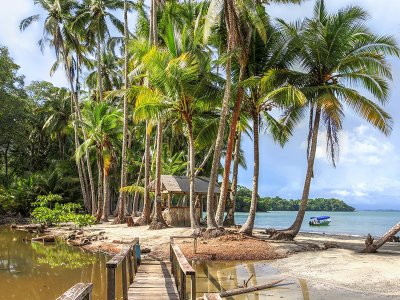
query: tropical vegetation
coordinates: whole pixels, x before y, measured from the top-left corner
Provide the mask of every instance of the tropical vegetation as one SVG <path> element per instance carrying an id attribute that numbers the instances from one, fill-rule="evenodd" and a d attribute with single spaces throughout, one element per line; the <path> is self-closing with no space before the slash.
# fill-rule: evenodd
<path id="1" fill-rule="evenodd" d="M 67 87 L 56 87 L 48 82 L 33 82 L 26 86 L 18 66 L 11 58 L 5 45 L 0 47 L 0 95 L 3 107 L 0 113 L 0 213 L 19 213 L 25 216 L 32 212 L 31 204 L 41 195 L 60 194 L 59 209 L 79 209 L 64 203 L 80 203 L 85 212 L 95 217 L 97 222 L 108 221 L 110 214 L 116 216 L 114 223 L 125 223 L 127 215 L 141 216 L 136 223 L 158 229 L 166 226 L 161 210 L 161 174 L 188 176 L 191 190 L 184 200 L 190 210 L 191 225 L 194 235 L 203 233 L 196 216 L 195 177 L 208 176 L 206 235 L 214 236 L 222 233 L 221 225 L 234 224 L 234 209 L 249 209 L 249 216 L 239 232 L 252 235 L 256 210 L 298 209 L 298 215 L 289 229 L 275 231 L 273 238 L 293 239 L 299 231 L 306 209 L 352 210 L 339 200 L 309 199 L 312 178 L 318 175 L 314 168 L 318 139 L 323 133 L 327 140 L 327 150 L 335 167 L 339 146 L 339 133 L 343 129 L 345 116 L 350 110 L 387 136 L 391 133 L 393 119 L 384 109 L 388 99 L 392 73 L 388 58 L 400 55 L 399 49 L 393 37 L 375 34 L 366 26 L 367 12 L 354 5 L 332 13 L 328 12 L 323 0 L 316 0 L 313 16 L 291 23 L 269 16 L 269 4 L 273 2 L 302 4 L 300 0 L 253 1 L 249 0 L 221 1 L 151 1 L 149 8 L 144 1 L 112 0 L 34 0 L 42 13 L 21 20 L 20 29 L 25 32 L 35 21 L 44 31 L 38 46 L 54 50 L 55 60 L 50 72 L 62 71 Z M 307 169 L 301 201 L 284 201 L 279 198 L 260 198 L 258 194 L 260 158 L 259 140 L 268 137 L 283 147 L 291 138 L 297 125 L 306 118 L 309 122 L 307 157 Z M 254 162 L 251 196 L 242 196 L 244 188 L 238 186 L 239 167 L 247 167 L 241 141 L 243 134 L 252 138 Z M 40 220 L 48 206 L 38 206 L 32 216 Z M 220 175 L 222 180 L 220 196 L 216 198 L 215 187 Z"/>

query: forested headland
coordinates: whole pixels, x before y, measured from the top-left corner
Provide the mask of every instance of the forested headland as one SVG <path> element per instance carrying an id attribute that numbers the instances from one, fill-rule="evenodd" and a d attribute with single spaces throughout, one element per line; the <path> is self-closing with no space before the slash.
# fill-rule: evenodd
<path id="1" fill-rule="evenodd" d="M 292 200 L 284 199 L 280 197 L 276 196 L 277 197 L 259 197 L 257 207 L 257 211 L 261 212 L 274 211 L 297 211 L 299 208 L 302 199 L 296 200 Z M 307 209 L 309 211 L 335 211 L 350 212 L 355 211 L 355 208 L 350 206 L 343 201 L 338 199 L 332 198 L 328 199 L 324 198 L 317 198 L 308 200 Z M 251 201 L 251 190 L 247 188 L 242 186 L 238 186 L 236 197 L 236 211 L 243 212 L 248 212 L 250 207 Z"/>

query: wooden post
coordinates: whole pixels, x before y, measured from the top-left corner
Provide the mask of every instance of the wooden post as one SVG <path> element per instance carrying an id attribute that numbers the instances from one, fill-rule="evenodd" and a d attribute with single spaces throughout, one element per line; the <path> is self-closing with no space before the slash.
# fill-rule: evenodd
<path id="1" fill-rule="evenodd" d="M 181 289 L 181 296 L 180 298 L 184 300 L 186 299 L 186 278 L 185 274 L 183 270 L 179 270 L 181 271 L 180 273 L 180 277 L 181 283 L 180 281 Z"/>
<path id="2" fill-rule="evenodd" d="M 191 300 L 196 300 L 196 274 L 192 274 L 191 277 Z"/>
<path id="3" fill-rule="evenodd" d="M 107 266 L 107 300 L 115 300 L 115 267 L 111 267 Z"/>
<path id="4" fill-rule="evenodd" d="M 171 208 L 172 204 L 172 193 L 168 192 L 167 204 L 168 208 Z"/>
<path id="5" fill-rule="evenodd" d="M 122 284 L 123 296 L 123 300 L 128 300 L 128 291 L 127 278 L 126 261 L 126 256 L 122 261 L 121 265 L 122 269 Z"/>
<path id="6" fill-rule="evenodd" d="M 132 253 L 133 255 L 132 251 L 133 251 L 131 248 L 127 256 L 128 262 L 127 260 L 128 264 L 129 278 L 129 283 L 132 284 L 133 282 L 133 276 L 132 259 Z"/>
<path id="7" fill-rule="evenodd" d="M 138 243 L 138 242 L 134 244 L 133 255 L 133 266 L 134 272 L 136 275 L 138 268 L 137 262 L 138 258 L 136 252 L 136 246 Z"/>

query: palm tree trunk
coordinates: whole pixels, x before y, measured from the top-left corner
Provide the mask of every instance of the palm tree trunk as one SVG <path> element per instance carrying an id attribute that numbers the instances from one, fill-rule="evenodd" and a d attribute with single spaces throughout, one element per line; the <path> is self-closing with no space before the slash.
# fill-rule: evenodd
<path id="1" fill-rule="evenodd" d="M 109 172 L 108 170 L 104 170 L 103 177 L 103 207 L 101 220 L 106 222 L 109 220 L 108 219 L 110 208 L 110 204 L 109 185 Z"/>
<path id="2" fill-rule="evenodd" d="M 161 169 L 162 147 L 162 124 L 160 120 L 157 125 L 157 132 L 156 161 L 155 192 L 155 196 L 153 208 L 152 220 L 149 229 L 155 230 L 165 228 L 168 226 L 162 216 L 161 207 Z"/>
<path id="3" fill-rule="evenodd" d="M 188 129 L 189 151 L 189 178 L 190 182 L 189 191 L 190 213 L 190 217 L 191 227 L 195 235 L 199 235 L 201 233 L 200 229 L 200 225 L 196 216 L 196 210 L 195 187 L 195 150 L 193 132 L 192 124 L 192 120 L 188 117 L 187 123 Z"/>
<path id="4" fill-rule="evenodd" d="M 103 100 L 103 87 L 102 68 L 102 50 L 101 39 L 99 35 L 97 38 L 97 63 L 98 81 L 98 91 L 99 95 L 98 96 L 99 102 L 102 102 Z"/>
<path id="5" fill-rule="evenodd" d="M 103 189 L 104 191 L 103 184 L 104 179 L 103 168 L 102 159 L 101 154 L 98 153 L 97 157 L 98 177 L 98 206 L 96 216 L 97 214 L 97 221 L 99 222 L 102 216 L 103 210 Z"/>
<path id="6" fill-rule="evenodd" d="M 241 133 L 242 132 L 238 131 L 238 135 L 236 139 L 234 157 L 233 173 L 232 177 L 232 181 L 230 197 L 230 206 L 223 224 L 225 226 L 231 226 L 235 225 L 235 220 L 234 216 L 236 204 L 236 195 L 237 189 L 238 175 L 239 159 L 239 155 L 241 139 Z"/>
<path id="7" fill-rule="evenodd" d="M 85 152 L 85 156 L 87 165 L 87 169 L 89 178 L 89 183 L 91 194 L 91 198 L 92 206 L 91 204 L 92 211 L 92 215 L 96 215 L 96 197 L 95 193 L 94 182 L 91 166 L 89 152 L 86 148 Z M 78 99 L 75 92 L 73 84 L 73 80 L 69 72 L 66 70 L 67 77 L 70 85 L 71 95 L 72 98 L 74 103 L 75 109 L 76 114 L 79 121 L 82 125 L 83 122 L 83 121 L 79 105 Z M 85 128 L 81 125 L 82 135 L 83 133 L 84 140 L 87 140 L 87 134 Z M 65 65 L 67 69 L 68 63 L 69 62 L 65 61 Z"/>
<path id="8" fill-rule="evenodd" d="M 254 149 L 254 165 L 253 182 L 253 186 L 251 204 L 248 217 L 245 224 L 241 228 L 238 232 L 248 235 L 252 235 L 252 231 L 254 227 L 254 224 L 257 207 L 258 195 L 258 191 L 259 169 L 259 113 L 254 111 L 253 114 L 253 131 L 254 139 L 253 137 Z"/>
<path id="9" fill-rule="evenodd" d="M 229 104 L 231 96 L 231 59 L 232 58 L 228 57 L 226 65 L 226 81 L 224 94 L 221 112 L 220 121 L 218 131 L 213 158 L 212 169 L 211 168 L 210 179 L 207 194 L 207 231 L 211 232 L 216 230 L 218 226 L 215 219 L 214 203 L 214 195 L 215 185 L 217 181 L 218 174 L 220 163 L 220 156 L 223 144 L 224 132 L 227 117 L 229 108 Z"/>
<path id="10" fill-rule="evenodd" d="M 223 226 L 224 215 L 229 181 L 230 172 L 232 157 L 234 143 L 237 130 L 237 124 L 239 117 L 241 104 L 243 97 L 243 88 L 239 86 L 237 93 L 233 114 L 231 122 L 226 153 L 224 170 L 218 206 L 216 214 L 216 221 L 219 226 Z M 242 63 L 240 66 L 240 71 L 238 83 L 244 80 L 245 73 L 245 68 L 246 64 Z"/>
<path id="11" fill-rule="evenodd" d="M 150 139 L 149 124 L 147 120 L 146 122 L 145 137 L 144 169 L 144 190 L 143 211 L 141 216 L 137 222 L 140 225 L 145 225 L 150 223 L 151 205 L 149 186 L 150 182 L 151 161 L 150 154 Z"/>
<path id="12" fill-rule="evenodd" d="M 139 194 L 140 193 L 136 192 L 134 194 L 133 204 L 133 208 L 132 215 L 136 217 L 138 215 L 139 199 Z M 142 157 L 142 162 L 139 170 L 138 177 L 136 182 L 136 186 L 139 186 L 142 174 L 142 171 L 144 163 L 145 156 Z"/>
<path id="13" fill-rule="evenodd" d="M 370 241 L 373 243 L 368 242 L 368 238 L 366 241 L 366 247 L 363 251 L 362 249 L 362 253 L 374 253 L 387 242 L 396 234 L 400 231 L 400 222 L 394 226 L 387 232 L 377 241 L 376 242 Z"/>
<path id="14" fill-rule="evenodd" d="M 78 171 L 78 175 L 80 183 L 82 195 L 84 203 L 85 208 L 87 212 L 90 212 L 91 204 L 87 194 L 86 186 L 83 173 L 84 170 L 82 170 L 81 159 L 77 160 L 79 161 L 76 161 Z M 77 126 L 75 121 L 73 126 L 74 130 L 74 134 L 75 148 L 78 149 L 80 145 L 79 146 L 79 142 L 78 131 Z"/>
<path id="15" fill-rule="evenodd" d="M 314 123 L 312 129 L 310 152 L 307 161 L 307 169 L 303 191 L 302 196 L 302 200 L 296 218 L 294 222 L 288 230 L 278 231 L 272 235 L 271 239 L 281 239 L 292 240 L 297 235 L 300 230 L 303 221 L 307 206 L 311 183 L 313 175 L 314 164 L 317 146 L 318 138 L 319 127 L 321 115 L 321 108 L 317 107 L 315 114 Z"/>
<path id="16" fill-rule="evenodd" d="M 126 92 L 124 96 L 123 107 L 123 111 L 124 115 L 123 120 L 123 136 L 122 151 L 121 180 L 121 188 L 127 186 L 127 149 L 128 127 L 128 110 L 127 95 Z M 124 51 L 124 80 L 125 90 L 129 89 L 128 88 L 128 46 L 127 48 L 128 40 L 128 16 L 127 18 L 128 7 L 127 0 L 124 0 L 124 38 L 125 42 Z M 126 201 L 126 192 L 120 191 L 119 197 L 120 207 L 119 205 L 118 215 L 114 223 L 125 223 L 126 221 L 125 213 Z"/>

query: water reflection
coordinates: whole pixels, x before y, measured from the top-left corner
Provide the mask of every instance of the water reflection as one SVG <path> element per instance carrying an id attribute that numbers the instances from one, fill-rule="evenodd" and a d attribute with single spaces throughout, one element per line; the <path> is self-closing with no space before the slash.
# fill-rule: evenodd
<path id="1" fill-rule="evenodd" d="M 194 262 L 193 265 L 196 271 L 197 298 L 205 294 L 203 293 L 215 293 L 227 290 L 235 289 L 246 286 L 253 286 L 267 283 L 282 278 L 278 271 L 270 267 L 267 261 L 259 262 L 250 261 L 246 262 L 236 261 L 231 261 L 227 262 L 221 261 L 213 261 L 209 262 Z M 309 300 L 307 285 L 305 280 L 300 281 L 300 286 L 298 280 L 292 278 L 285 281 L 285 284 L 281 284 L 274 288 L 247 294 L 235 296 L 227 299 L 233 299 L 237 300 L 248 299 L 254 300 L 269 299 L 300 299 Z"/>
<path id="2" fill-rule="evenodd" d="M 78 282 L 94 282 L 93 296 L 93 300 L 102 300 L 106 298 L 106 274 L 105 263 L 110 258 L 101 253 L 93 254 L 82 251 L 79 249 L 70 247 L 65 244 L 60 242 L 48 245 L 44 245 L 40 243 L 31 243 L 22 241 L 32 237 L 29 233 L 18 231 L 12 231 L 5 227 L 0 227 L 0 300 L 8 300 L 12 299 L 19 300 L 50 300 L 55 299 L 68 289 Z M 117 270 L 117 285 L 121 286 L 120 277 L 120 270 Z M 121 290 L 117 287 L 117 293 Z M 121 295 L 117 294 L 119 300 Z"/>

